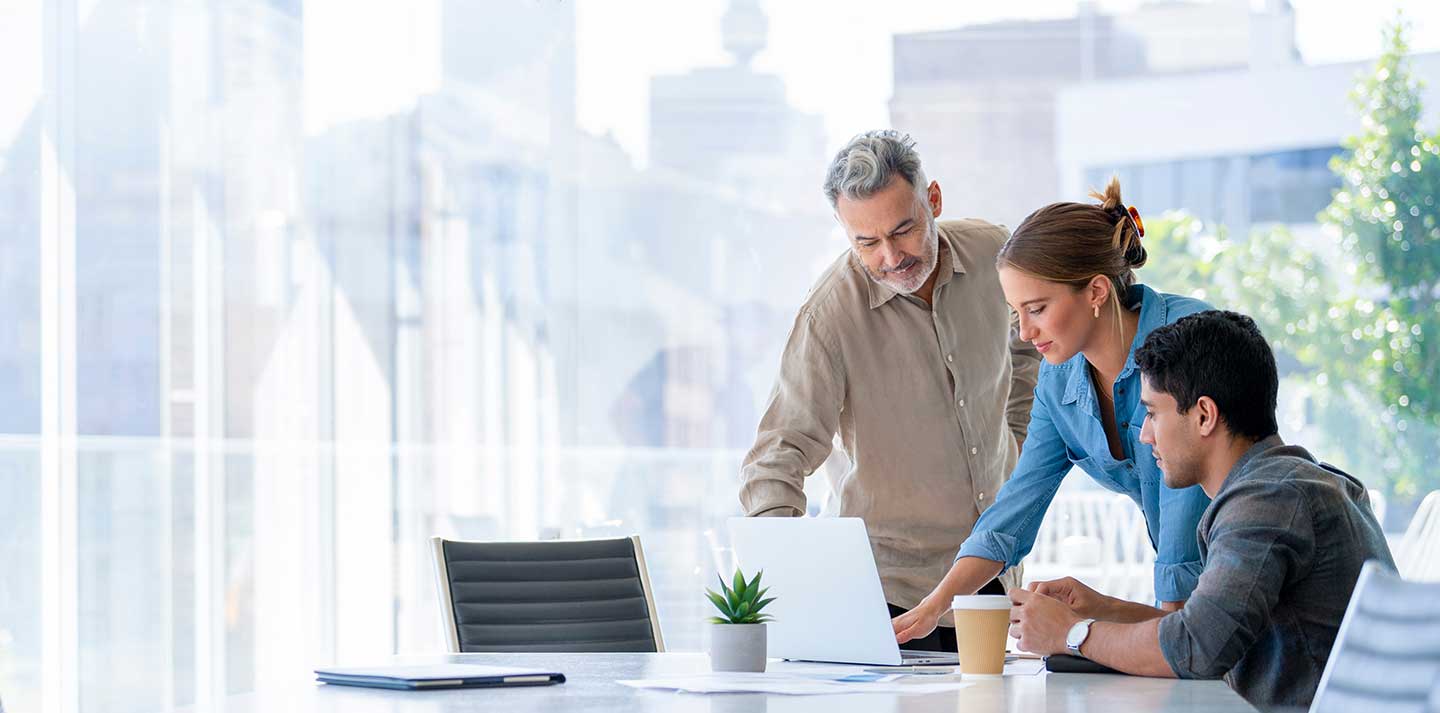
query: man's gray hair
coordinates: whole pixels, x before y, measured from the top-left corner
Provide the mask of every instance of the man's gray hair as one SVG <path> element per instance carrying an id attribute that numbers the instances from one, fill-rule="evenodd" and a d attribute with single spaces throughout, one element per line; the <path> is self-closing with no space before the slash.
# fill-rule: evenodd
<path id="1" fill-rule="evenodd" d="M 920 158 L 914 147 L 916 142 L 908 135 L 894 130 L 886 129 L 866 132 L 855 136 L 838 153 L 829 166 L 824 185 L 824 192 L 832 207 L 836 208 L 840 195 L 852 200 L 868 198 L 886 187 L 894 176 L 898 175 L 911 184 L 917 194 L 923 201 L 928 189 Z"/>

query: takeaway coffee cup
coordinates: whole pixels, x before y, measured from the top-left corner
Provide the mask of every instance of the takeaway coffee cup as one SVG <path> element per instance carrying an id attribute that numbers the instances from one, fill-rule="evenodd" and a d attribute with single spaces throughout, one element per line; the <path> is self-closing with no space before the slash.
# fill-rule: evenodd
<path id="1" fill-rule="evenodd" d="M 952 603 L 961 672 L 966 676 L 1000 676 L 1003 672 L 1011 602 L 1007 595 L 955 596 Z"/>

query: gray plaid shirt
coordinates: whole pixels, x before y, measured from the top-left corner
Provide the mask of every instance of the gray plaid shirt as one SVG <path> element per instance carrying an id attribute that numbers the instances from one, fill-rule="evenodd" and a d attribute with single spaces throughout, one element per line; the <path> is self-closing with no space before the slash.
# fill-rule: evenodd
<path id="1" fill-rule="evenodd" d="M 1180 678 L 1221 678 L 1249 701 L 1260 706 L 1307 706 L 1313 697 L 1363 562 L 1375 558 L 1394 568 L 1393 559 L 1370 506 L 1365 486 L 1352 476 L 1316 461 L 1304 448 L 1285 445 L 1277 435 L 1256 443 L 1235 465 L 1196 528 L 1204 566 L 1197 588 L 1182 610 L 1166 616 L 1160 621 L 1159 642 L 1166 661 Z"/>

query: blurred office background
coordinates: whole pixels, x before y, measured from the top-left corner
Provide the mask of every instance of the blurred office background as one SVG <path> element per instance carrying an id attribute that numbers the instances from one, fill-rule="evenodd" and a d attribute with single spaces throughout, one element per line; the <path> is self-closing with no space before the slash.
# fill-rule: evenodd
<path id="1" fill-rule="evenodd" d="M 738 465 L 754 434 L 796 306 L 845 243 L 818 188 L 827 159 L 854 132 L 890 125 L 913 134 L 950 217 L 975 216 L 1010 225 L 1051 200 L 1079 200 L 1114 172 L 1145 217 L 1151 263 L 1141 280 L 1256 315 L 1281 354 L 1283 434 L 1357 475 L 1383 499 L 1385 525 L 1399 540 L 1426 493 L 1440 487 L 1440 346 L 1439 187 L 1440 11 L 1426 4 L 1255 0 L 1006 3 L 522 0 L 0 0 L 0 405 L 0 695 L 11 710 L 129 712 L 185 707 L 268 683 L 306 680 L 314 664 L 368 661 L 441 647 L 426 538 L 523 539 L 641 534 L 669 649 L 703 647 L 703 584 L 727 561 L 723 520 L 737 514 Z M 1136 536 L 1076 524 L 1100 511 L 1113 523 L 1134 515 L 1071 477 L 1037 562 L 1103 569 Z M 1111 590 L 1146 598 L 1148 565 L 1106 570 Z M 807 486 L 816 515 L 846 465 L 838 455 Z"/>

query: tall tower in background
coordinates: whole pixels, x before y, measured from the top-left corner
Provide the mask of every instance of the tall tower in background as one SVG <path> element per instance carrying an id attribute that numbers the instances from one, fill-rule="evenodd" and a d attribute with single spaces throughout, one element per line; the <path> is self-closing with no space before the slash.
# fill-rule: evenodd
<path id="1" fill-rule="evenodd" d="M 820 117 L 798 111 L 787 103 L 784 82 L 777 76 L 753 70 L 752 61 L 767 45 L 768 21 L 756 0 L 732 0 L 723 18 L 721 28 L 724 47 L 734 58 L 731 65 L 701 68 L 679 75 L 653 77 L 651 83 L 649 157 L 652 166 L 669 168 L 699 180 L 723 185 L 747 194 L 816 201 L 825 139 Z"/>

